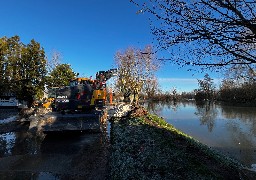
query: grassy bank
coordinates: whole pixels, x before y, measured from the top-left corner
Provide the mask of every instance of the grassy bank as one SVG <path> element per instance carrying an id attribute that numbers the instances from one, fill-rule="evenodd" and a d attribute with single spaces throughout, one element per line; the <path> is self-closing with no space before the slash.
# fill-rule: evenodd
<path id="1" fill-rule="evenodd" d="M 241 179 L 247 179 L 247 173 L 243 170 L 241 165 L 228 158 L 218 154 L 211 149 L 178 130 L 161 118 L 150 114 L 142 108 L 136 108 L 125 117 L 112 119 L 111 134 L 111 152 L 109 164 L 110 166 L 110 175 L 111 179 Z"/>

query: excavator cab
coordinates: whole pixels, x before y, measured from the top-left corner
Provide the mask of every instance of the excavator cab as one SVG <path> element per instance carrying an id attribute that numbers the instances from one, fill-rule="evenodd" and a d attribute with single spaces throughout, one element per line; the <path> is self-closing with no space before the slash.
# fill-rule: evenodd
<path id="1" fill-rule="evenodd" d="M 70 82 L 69 86 L 64 87 L 59 89 L 56 93 L 56 100 L 55 98 L 56 109 L 59 111 L 87 111 L 95 108 L 96 107 L 101 107 L 105 106 L 107 97 L 106 85 L 106 81 L 116 74 L 117 70 L 115 69 L 111 69 L 107 71 L 101 71 L 97 72 L 95 81 L 90 77 L 91 78 L 81 77 L 77 78 L 71 81 Z"/>

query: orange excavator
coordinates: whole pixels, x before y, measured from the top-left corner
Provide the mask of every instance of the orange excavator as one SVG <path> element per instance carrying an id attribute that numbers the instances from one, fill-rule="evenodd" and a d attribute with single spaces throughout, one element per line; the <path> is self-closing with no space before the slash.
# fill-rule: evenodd
<path id="1" fill-rule="evenodd" d="M 100 71 L 96 73 L 96 77 L 94 80 L 92 77 L 88 78 L 84 77 L 79 77 L 75 79 L 71 80 L 69 86 L 64 87 L 60 88 L 54 88 L 50 89 L 50 96 L 54 98 L 54 103 L 52 103 L 53 109 L 57 111 L 86 112 L 90 111 L 96 108 L 100 108 L 105 106 L 107 98 L 106 81 L 112 77 L 116 75 L 117 69 L 112 69 L 105 71 Z"/>

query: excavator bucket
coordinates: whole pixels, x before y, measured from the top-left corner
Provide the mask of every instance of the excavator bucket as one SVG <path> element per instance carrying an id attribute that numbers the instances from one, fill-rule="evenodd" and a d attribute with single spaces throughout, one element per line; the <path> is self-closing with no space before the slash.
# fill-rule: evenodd
<path id="1" fill-rule="evenodd" d="M 99 111 L 94 113 L 88 114 L 62 114 L 55 112 L 49 113 L 44 116 L 40 121 L 31 121 L 30 124 L 30 129 L 35 128 L 37 128 L 37 131 L 41 131 L 46 134 L 64 133 L 69 132 L 73 132 L 71 133 L 78 132 L 101 132 L 102 128 L 102 123 L 104 116 L 104 111 Z"/>

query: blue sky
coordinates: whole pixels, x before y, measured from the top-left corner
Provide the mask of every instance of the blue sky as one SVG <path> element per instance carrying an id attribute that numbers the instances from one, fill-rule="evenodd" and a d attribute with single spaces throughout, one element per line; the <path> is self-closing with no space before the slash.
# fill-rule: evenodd
<path id="1" fill-rule="evenodd" d="M 0 0 L 1 12 L 0 37 L 6 36 L 9 37 L 16 35 L 20 36 L 22 42 L 27 43 L 33 38 L 44 48 L 48 58 L 50 58 L 53 51 L 61 52 L 62 58 L 62 63 L 69 63 L 75 72 L 79 72 L 82 76 L 94 76 L 97 71 L 103 70 L 107 70 L 114 67 L 114 56 L 117 51 L 124 50 L 129 47 L 144 48 L 144 45 L 153 44 L 153 38 L 150 32 L 149 19 L 148 14 L 136 14 L 138 8 L 127 0 L 111 0 L 109 1 L 99 0 L 9 0 Z M 179 66 L 166 63 L 162 67 L 157 74 L 161 88 L 165 90 L 176 88 L 180 91 L 189 91 L 198 87 L 196 78 L 202 79 L 204 75 L 199 73 L 192 76 L 192 72 L 187 72 L 186 69 L 179 68 Z M 216 74 L 213 78 L 219 78 Z"/>

